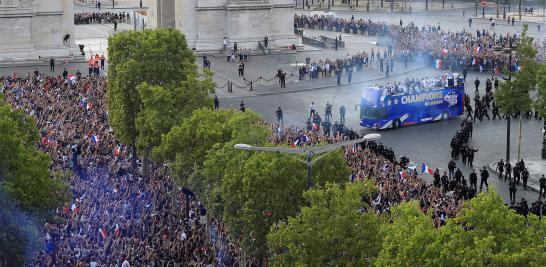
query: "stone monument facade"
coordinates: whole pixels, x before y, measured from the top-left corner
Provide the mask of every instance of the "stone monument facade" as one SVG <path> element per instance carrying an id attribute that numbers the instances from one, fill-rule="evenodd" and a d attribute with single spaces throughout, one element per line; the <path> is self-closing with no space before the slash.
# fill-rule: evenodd
<path id="1" fill-rule="evenodd" d="M 79 51 L 76 47 L 74 41 L 73 4 L 72 0 L 0 0 L 0 63 L 28 61 L 36 61 L 45 60 L 50 57 L 70 58 L 79 56 Z"/>
<path id="2" fill-rule="evenodd" d="M 293 0 L 151 0 L 149 3 L 150 27 L 169 27 L 178 29 L 184 33 L 190 47 L 199 50 L 215 50 L 223 48 L 223 37 L 229 39 L 232 44 L 236 42 L 240 48 L 258 49 L 258 40 L 263 43 L 264 37 L 268 36 L 270 48 L 287 47 L 292 44 L 300 44 L 298 39 L 293 33 L 293 9 L 295 5 Z"/>

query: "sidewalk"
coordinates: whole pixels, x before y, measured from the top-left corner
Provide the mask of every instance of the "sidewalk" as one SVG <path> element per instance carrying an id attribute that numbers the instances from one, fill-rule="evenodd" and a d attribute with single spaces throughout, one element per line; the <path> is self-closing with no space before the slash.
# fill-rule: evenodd
<path id="1" fill-rule="evenodd" d="M 539 181 L 541 175 L 545 174 L 546 168 L 546 160 L 536 159 L 524 159 L 525 165 L 529 172 L 530 176 L 527 185 L 530 190 L 537 192 L 540 190 Z M 497 162 L 493 162 L 488 164 L 489 171 L 491 172 L 490 178 L 494 178 L 498 179 L 499 172 L 495 171 Z M 521 181 L 519 186 L 523 187 Z"/>
<path id="2" fill-rule="evenodd" d="M 542 17 L 542 13 L 534 13 L 534 15 L 526 14 L 522 11 L 521 21 L 519 18 L 519 12 L 512 12 L 506 13 L 506 19 L 503 19 L 503 14 L 501 8 L 498 19 L 495 13 L 486 13 L 484 18 L 482 18 L 481 10 L 476 18 L 473 13 L 470 14 L 473 19 L 489 23 L 490 18 L 496 21 L 496 25 L 511 25 L 511 21 L 509 24 L 507 18 L 510 17 L 510 19 L 515 18 L 515 22 L 520 23 L 525 23 L 542 24 L 546 25 L 546 17 Z"/>

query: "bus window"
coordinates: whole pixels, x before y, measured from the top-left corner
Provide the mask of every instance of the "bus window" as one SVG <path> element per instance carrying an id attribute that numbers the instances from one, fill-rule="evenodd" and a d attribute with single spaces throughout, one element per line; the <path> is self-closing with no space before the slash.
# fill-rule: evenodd
<path id="1" fill-rule="evenodd" d="M 388 117 L 388 109 L 384 107 L 380 108 L 365 106 L 362 110 L 362 117 L 378 119 L 384 118 Z"/>

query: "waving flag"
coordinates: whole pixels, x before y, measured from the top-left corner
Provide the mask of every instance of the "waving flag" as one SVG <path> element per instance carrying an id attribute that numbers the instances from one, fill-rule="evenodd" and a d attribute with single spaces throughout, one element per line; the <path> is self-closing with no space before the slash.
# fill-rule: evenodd
<path id="1" fill-rule="evenodd" d="M 100 230 L 99 230 L 104 240 L 106 239 L 108 235 L 104 227 L 101 227 Z"/>
<path id="2" fill-rule="evenodd" d="M 91 137 L 91 141 L 95 143 L 96 143 L 100 140 L 99 139 L 98 135 L 92 135 Z"/>
<path id="3" fill-rule="evenodd" d="M 424 173 L 428 173 L 429 175 L 433 175 L 434 171 L 430 168 L 424 163 L 423 162 L 421 170 L 423 174 Z"/>
<path id="4" fill-rule="evenodd" d="M 443 69 L 443 60 L 439 59 L 438 58 L 435 62 L 435 68 L 438 69 Z"/>

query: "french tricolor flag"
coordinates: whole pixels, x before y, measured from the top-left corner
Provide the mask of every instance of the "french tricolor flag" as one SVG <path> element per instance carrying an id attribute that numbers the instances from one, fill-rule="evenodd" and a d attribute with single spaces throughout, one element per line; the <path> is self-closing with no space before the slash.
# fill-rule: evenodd
<path id="1" fill-rule="evenodd" d="M 434 172 L 433 169 L 430 168 L 424 163 L 423 162 L 421 170 L 423 174 L 424 173 L 428 173 L 429 175 L 433 175 Z"/>
<path id="2" fill-rule="evenodd" d="M 104 227 L 101 227 L 99 231 L 101 234 L 104 240 L 106 239 L 108 235 Z"/>
<path id="3" fill-rule="evenodd" d="M 97 143 L 99 140 L 99 136 L 97 135 L 92 135 L 91 137 L 91 141 L 95 143 Z"/>

